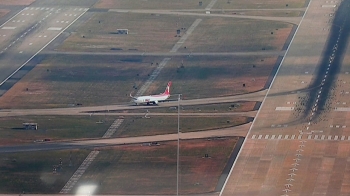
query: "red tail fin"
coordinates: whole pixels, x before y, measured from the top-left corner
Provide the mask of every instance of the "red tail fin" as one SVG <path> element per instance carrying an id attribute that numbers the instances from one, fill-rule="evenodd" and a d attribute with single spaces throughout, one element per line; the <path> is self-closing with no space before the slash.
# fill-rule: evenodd
<path id="1" fill-rule="evenodd" d="M 173 82 L 169 81 L 165 90 L 164 94 L 169 95 L 170 95 L 170 88 L 172 83 Z"/>

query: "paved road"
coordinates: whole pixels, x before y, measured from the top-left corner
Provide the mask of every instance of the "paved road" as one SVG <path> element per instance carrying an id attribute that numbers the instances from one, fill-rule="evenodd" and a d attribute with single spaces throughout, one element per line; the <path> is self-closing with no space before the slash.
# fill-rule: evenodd
<path id="1" fill-rule="evenodd" d="M 0 110 L 0 117 L 10 116 L 33 115 L 84 115 L 93 113 L 99 111 L 103 111 L 110 110 L 108 111 L 120 110 L 145 109 L 153 108 L 157 107 L 173 107 L 178 105 L 178 101 L 172 101 L 170 102 L 164 102 L 159 104 L 159 106 L 151 106 L 143 105 L 145 106 L 123 105 L 108 105 L 102 106 L 80 107 L 63 108 L 45 109 L 6 109 Z M 232 96 L 224 97 L 208 98 L 188 100 L 181 100 L 181 106 L 192 105 L 196 105 L 218 103 L 223 103 L 241 101 L 262 101 L 266 93 L 266 89 L 258 92 L 248 94 Z M 106 112 L 107 115 L 112 113 Z"/>
<path id="2" fill-rule="evenodd" d="M 0 82 L 0 86 L 22 67 L 38 54 L 42 49 L 52 41 L 79 18 L 83 14 L 89 9 L 82 7 L 70 7 L 66 8 L 60 7 L 31 7 L 26 7 L 5 23 L 0 26 Z"/>
<path id="3" fill-rule="evenodd" d="M 304 18 L 289 49 L 278 73 L 249 132 L 221 195 L 237 195 L 242 196 L 247 195 L 350 195 L 349 174 L 350 137 L 348 114 L 350 110 L 348 100 L 350 91 L 348 74 L 350 70 L 349 64 L 350 58 L 343 57 L 349 57 L 350 51 L 347 47 L 349 35 L 349 8 L 350 0 L 338 1 L 312 0 Z M 296 92 L 300 89 L 308 89 L 312 90 Z M 337 55 L 333 59 L 333 54 Z"/>
<path id="4" fill-rule="evenodd" d="M 118 9 L 110 9 L 109 12 L 128 13 L 138 13 L 159 14 L 175 15 L 194 16 L 198 16 L 213 17 L 217 17 L 238 18 L 243 18 L 248 19 L 263 20 L 278 21 L 285 22 L 294 24 L 298 24 L 301 18 L 302 17 L 279 17 L 259 16 L 239 15 L 234 15 L 218 14 L 214 14 L 198 13 L 184 12 L 165 10 L 143 10 L 145 9 L 140 10 L 136 10 Z"/>
<path id="5" fill-rule="evenodd" d="M 160 142 L 165 141 L 176 141 L 179 135 L 175 134 L 165 134 L 163 135 L 142 136 L 138 137 L 118 138 L 100 139 L 96 139 L 80 141 L 66 142 L 57 142 L 39 143 L 23 145 L 9 146 L 0 146 L 0 153 L 26 152 L 33 151 L 56 150 L 67 149 L 90 148 L 119 145 L 130 144 L 139 144 L 152 142 L 156 141 Z M 239 136 L 245 136 L 250 125 L 250 123 L 244 125 L 235 127 L 222 129 L 197 132 L 180 133 L 180 139 L 196 139 L 216 137 Z"/>
<path id="6" fill-rule="evenodd" d="M 0 29 L 0 33 L 6 34 L 1 41 L 1 48 L 4 48 L 2 55 L 5 57 L 0 59 L 0 72 L 3 78 L 0 81 L 4 81 L 12 73 L 32 58 L 65 29 L 83 14 L 89 6 L 84 6 L 76 1 L 76 5 L 70 4 L 74 1 L 64 0 L 59 1 L 49 0 L 38 0 L 31 6 L 25 9 L 3 26 L 4 28 Z M 162 141 L 177 140 L 177 134 L 168 134 L 164 135 L 138 137 L 107 139 L 69 142 L 37 144 L 21 146 L 0 147 L 0 152 L 12 152 L 27 151 L 50 150 L 93 147 L 97 147 L 111 145 L 121 145 L 125 143 L 141 143 L 155 141 Z M 131 109 L 135 106 L 129 106 L 125 105 L 121 106 L 114 106 L 87 107 L 75 108 L 69 108 L 38 110 L 1 110 L 0 116 L 33 115 L 55 115 L 78 114 L 85 112 L 100 110 L 114 110 Z M 250 124 L 228 129 L 208 131 L 180 134 L 181 139 L 233 136 L 245 136 Z M 262 101 L 266 91 L 259 92 L 246 95 L 195 100 L 186 100 L 182 101 L 182 105 L 205 104 L 213 103 L 230 102 L 241 100 L 252 101 Z M 269 17 L 243 16 L 235 16 L 215 14 L 209 16 L 218 17 L 236 17 L 256 19 L 285 21 L 292 23 L 297 23 L 301 18 Z M 168 14 L 189 15 L 192 13 L 175 12 L 167 13 L 162 11 L 161 14 Z M 167 102 L 161 104 L 165 107 L 176 106 L 177 103 Z M 268 54 L 264 52 L 259 52 L 255 55 Z M 204 14 L 193 14 L 191 15 L 208 16 Z M 146 108 L 148 106 L 137 107 L 137 109 Z M 121 10 L 109 10 L 118 12 Z M 235 55 L 245 55 L 237 53 Z M 85 1 L 91 3 L 94 1 Z M 56 6 L 50 7 L 54 4 Z"/>
<path id="7" fill-rule="evenodd" d="M 163 52 L 154 52 L 150 53 L 146 52 L 96 52 L 77 52 L 71 51 L 73 52 L 53 51 L 45 51 L 39 54 L 44 55 L 80 55 L 78 56 L 84 55 L 109 56 L 163 56 L 169 57 L 176 56 L 284 56 L 285 54 L 285 50 L 281 50 L 283 51 L 266 51 L 244 52 L 218 52 L 204 53 L 206 52 L 198 53 L 185 53 Z"/>

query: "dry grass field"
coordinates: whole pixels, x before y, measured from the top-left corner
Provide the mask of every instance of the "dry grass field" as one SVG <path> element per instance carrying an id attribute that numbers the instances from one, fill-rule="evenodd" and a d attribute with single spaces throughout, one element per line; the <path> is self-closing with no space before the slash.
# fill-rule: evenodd
<path id="1" fill-rule="evenodd" d="M 129 104 L 130 99 L 129 94 L 138 90 L 132 87 L 140 88 L 152 72 L 156 66 L 156 62 L 160 62 L 162 58 L 148 57 L 93 56 L 56 55 L 47 59 L 41 64 L 37 65 L 32 71 L 25 76 L 4 95 L 0 99 L 0 108 L 41 108 L 72 107 L 72 105 L 82 104 L 83 106 L 117 104 Z M 172 79 L 173 83 L 171 90 L 172 94 L 182 93 L 184 99 L 224 96 L 247 93 L 262 89 L 276 61 L 276 57 L 265 58 L 251 57 L 221 57 L 196 57 L 172 58 L 145 94 L 151 94 L 163 92 L 168 81 Z M 177 69 L 183 60 L 184 68 Z M 150 62 L 154 62 L 153 66 Z"/>
<path id="2" fill-rule="evenodd" d="M 175 37 L 177 29 L 183 28 L 181 34 L 185 32 L 198 17 L 186 16 L 164 15 L 147 14 L 113 13 L 110 12 L 106 13 L 96 13 L 85 25 L 78 29 L 76 33 L 69 37 L 59 49 L 63 51 L 103 51 L 128 52 L 169 52 L 180 37 Z M 276 50 L 281 49 L 283 45 L 274 44 L 275 40 L 281 40 L 285 41 L 291 31 L 292 25 L 279 22 L 264 21 L 244 19 L 212 17 L 204 17 L 202 21 L 185 42 L 178 52 L 226 52 L 245 51 Z M 114 34 L 119 29 L 129 29 L 129 35 Z M 118 24 L 117 26 L 109 24 Z"/>
<path id="3" fill-rule="evenodd" d="M 263 89 L 269 75 L 278 57 L 264 57 L 266 58 L 252 56 L 242 57 L 232 57 L 228 56 L 224 57 L 220 56 L 206 56 L 200 57 L 190 56 L 192 57 L 179 58 L 173 58 L 158 76 L 157 80 L 153 82 L 146 94 L 153 92 L 163 92 L 164 86 L 171 79 L 173 83 L 171 90 L 174 95 L 180 93 L 183 95 L 182 99 L 188 99 L 225 96 L 241 94 L 257 91 Z M 183 61 L 183 68 L 180 67 Z"/>
<path id="4" fill-rule="evenodd" d="M 250 51 L 273 50 L 281 50 L 286 39 L 289 35 L 293 25 L 279 22 L 263 21 L 246 19 L 226 18 L 212 17 L 210 18 L 205 18 L 195 30 L 188 38 L 179 52 L 239 52 Z M 281 40 L 283 43 L 276 44 L 276 40 Z"/>
<path id="5" fill-rule="evenodd" d="M 0 108 L 41 108 L 70 107 L 73 105 L 82 104 L 82 106 L 126 103 L 130 101 L 129 92 L 137 91 L 132 86 L 140 87 L 152 72 L 155 67 L 161 60 L 160 58 L 144 57 L 145 58 L 122 56 L 124 57 L 114 56 L 95 56 L 91 55 L 81 56 L 76 56 L 56 55 L 49 58 L 45 59 L 43 63 L 38 65 L 17 83 L 4 95 L 0 99 Z M 154 61 L 154 65 L 150 64 Z"/>
<path id="6" fill-rule="evenodd" d="M 98 190 L 94 194 L 114 194 L 147 195 L 151 194 L 168 195 L 176 194 L 176 148 L 177 142 L 164 142 L 157 146 L 121 146 L 112 148 L 100 149 L 100 153 L 95 161 L 91 165 L 82 177 L 77 186 L 85 184 L 94 184 L 98 186 Z M 179 186 L 180 194 L 197 194 L 206 193 L 214 191 L 222 171 L 226 164 L 229 157 L 230 156 L 238 138 L 228 138 L 217 140 L 184 140 L 180 141 L 180 182 Z M 209 154 L 210 158 L 203 158 L 205 154 Z"/>
<path id="7" fill-rule="evenodd" d="M 135 14 L 108 12 L 106 13 L 97 13 L 84 25 L 79 28 L 76 33 L 70 36 L 59 49 L 63 51 L 104 51 L 127 52 L 166 52 L 170 51 L 174 44 L 181 38 L 175 37 L 177 28 L 188 28 L 196 18 L 192 17 L 169 15 L 145 14 Z M 127 35 L 116 34 L 117 29 L 128 29 L 129 34 Z"/>
<path id="8" fill-rule="evenodd" d="M 308 2 L 308 0 L 258 0 L 260 1 L 254 0 L 218 0 L 216 4 L 215 4 L 213 8 L 216 9 L 252 9 L 273 8 L 298 8 L 305 7 L 305 2 Z"/>
<path id="9" fill-rule="evenodd" d="M 177 116 L 173 116 L 155 117 L 152 116 L 151 118 L 136 117 L 130 118 L 126 118 L 123 123 L 118 129 L 114 136 L 115 137 L 123 137 L 142 136 L 149 135 L 168 134 L 177 133 L 177 128 L 178 122 Z M 184 117 L 180 117 L 180 132 L 189 132 L 209 130 L 216 129 L 232 127 L 240 125 L 247 123 L 252 120 L 248 117 L 242 116 L 212 117 L 193 117 L 188 116 Z"/>
<path id="10" fill-rule="evenodd" d="M 132 0 L 134 1 L 126 0 L 99 0 L 99 2 L 94 6 L 95 8 L 120 9 L 174 9 L 202 9 L 206 7 L 210 2 L 210 0 L 201 0 L 202 2 L 202 6 L 199 6 L 199 1 L 197 0 L 178 0 L 174 1 L 154 0 Z"/>
<path id="11" fill-rule="evenodd" d="M 62 140 L 76 139 L 95 138 L 102 137 L 109 127 L 114 121 L 116 117 L 102 116 L 68 116 L 70 117 L 62 116 L 22 116 L 18 117 L 8 117 L 0 118 L 0 146 L 5 145 L 12 145 L 28 143 L 32 143 L 39 140 L 49 139 L 53 141 Z M 38 130 L 27 130 L 23 129 L 22 123 L 38 123 Z"/>
<path id="12" fill-rule="evenodd" d="M 52 55 L 46 59 L 23 78 L 0 99 L 0 108 L 44 108 L 67 107 L 79 104 L 84 106 L 129 103 L 129 92 L 136 92 L 147 79 L 157 65 L 163 58 L 155 57 L 79 55 Z M 185 99 L 233 95 L 257 91 L 262 89 L 276 61 L 277 57 L 240 57 L 204 56 L 200 57 L 189 56 L 172 58 L 145 94 L 150 94 L 163 92 L 164 86 L 169 80 L 173 81 L 172 93 L 183 93 Z M 145 14 L 115 13 L 96 13 L 93 17 L 77 29 L 58 49 L 64 51 L 88 51 L 93 52 L 114 51 L 119 53 L 126 52 L 169 52 L 174 45 L 180 38 L 174 36 L 177 29 L 182 27 L 187 29 L 197 17 Z M 202 21 L 178 51 L 187 53 L 196 52 L 236 52 L 270 50 L 281 50 L 292 28 L 291 25 L 278 22 L 224 18 L 210 18 L 204 17 Z M 127 35 L 120 35 L 114 34 L 117 28 L 128 28 L 131 33 Z"/>
<path id="13" fill-rule="evenodd" d="M 0 154 L 1 157 L 0 162 L 0 171 L 1 175 L 0 182 L 0 190 L 1 194 L 17 194 L 26 193 L 24 194 L 32 193 L 49 194 L 58 193 L 87 156 L 90 151 L 86 150 L 67 150 L 63 151 L 51 151 L 12 153 Z M 53 165 L 59 165 L 60 157 L 62 160 L 62 168 L 58 168 L 57 173 L 53 173 Z M 71 155 L 71 165 L 69 164 Z"/>
<path id="14" fill-rule="evenodd" d="M 9 13 L 10 10 L 4 9 L 0 9 L 0 18 L 4 16 L 8 13 Z"/>

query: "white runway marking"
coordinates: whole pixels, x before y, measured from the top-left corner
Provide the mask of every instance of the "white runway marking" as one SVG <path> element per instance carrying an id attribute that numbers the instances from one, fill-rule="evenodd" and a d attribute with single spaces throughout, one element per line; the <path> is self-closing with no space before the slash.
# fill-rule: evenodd
<path id="1" fill-rule="evenodd" d="M 107 131 L 103 136 L 102 138 L 110 138 L 116 131 L 119 126 L 120 126 L 124 119 L 117 119 L 117 121 L 116 119 L 112 125 L 111 125 Z"/>
<path id="2" fill-rule="evenodd" d="M 337 6 L 335 5 L 322 5 L 322 8 L 335 8 Z"/>
<path id="3" fill-rule="evenodd" d="M 135 96 L 139 96 L 143 94 L 148 88 L 150 85 L 155 79 L 159 74 L 160 72 L 165 66 L 170 59 L 171 58 L 165 58 L 161 61 L 163 62 L 160 62 L 158 67 L 154 70 L 148 79 L 145 83 L 139 90 L 136 94 Z"/>
<path id="4" fill-rule="evenodd" d="M 350 107 L 338 107 L 334 109 L 336 110 L 334 111 L 345 112 L 349 112 L 350 111 Z"/>
<path id="5" fill-rule="evenodd" d="M 88 12 L 88 8 L 82 13 L 69 24 L 64 28 L 65 29 L 59 28 L 62 29 L 59 33 L 55 36 L 46 44 L 39 50 L 26 61 L 4 80 L 0 82 L 0 86 L 2 85 L 8 80 L 12 77 L 23 67 L 39 53 L 45 48 L 59 36 L 62 32 L 68 28 L 83 15 L 84 15 L 87 10 Z M 24 9 L 22 10 L 14 16 L 7 21 L 10 21 L 15 17 L 23 12 Z M 27 31 L 20 36 L 21 38 L 29 32 Z M 4 28 L 4 26 L 7 22 L 4 23 L 4 24 L 0 26 L 2 28 Z"/>
<path id="6" fill-rule="evenodd" d="M 92 151 L 83 162 L 73 175 L 65 185 L 60 192 L 61 193 L 68 193 L 75 185 L 80 178 L 84 173 L 89 166 L 99 153 L 99 151 Z"/>
<path id="7" fill-rule="evenodd" d="M 182 45 L 188 37 L 189 36 L 190 36 L 193 31 L 199 24 L 202 20 L 203 19 L 196 19 L 193 24 L 192 24 L 181 38 L 174 46 L 171 50 L 170 52 L 177 52 L 177 51 Z"/>
<path id="8" fill-rule="evenodd" d="M 63 29 L 60 27 L 51 27 L 46 30 L 59 31 Z"/>
<path id="9" fill-rule="evenodd" d="M 294 110 L 294 107 L 276 107 L 276 109 L 274 110 L 279 111 L 289 111 Z"/>
<path id="10" fill-rule="evenodd" d="M 307 134 L 308 135 L 302 134 L 298 135 L 298 137 L 295 136 L 297 135 L 278 135 L 278 137 L 275 136 L 277 135 L 255 135 L 255 134 L 251 136 L 251 139 L 256 140 L 256 139 L 261 140 L 263 139 L 268 140 L 300 140 L 304 139 L 311 140 L 319 140 L 317 141 L 323 140 L 327 140 L 334 141 L 334 140 L 338 141 L 342 141 L 346 140 L 350 141 L 350 136 L 340 135 L 327 135 L 329 136 L 323 135 L 312 135 L 312 133 L 316 133 L 312 131 L 305 134 Z"/>
<path id="11" fill-rule="evenodd" d="M 208 11 L 211 9 L 212 9 L 212 8 L 215 4 L 217 1 L 218 0 L 213 0 L 207 5 L 208 6 L 204 9 Z"/>
<path id="12" fill-rule="evenodd" d="M 0 29 L 8 30 L 12 30 L 16 28 L 17 27 L 13 27 L 5 26 Z"/>

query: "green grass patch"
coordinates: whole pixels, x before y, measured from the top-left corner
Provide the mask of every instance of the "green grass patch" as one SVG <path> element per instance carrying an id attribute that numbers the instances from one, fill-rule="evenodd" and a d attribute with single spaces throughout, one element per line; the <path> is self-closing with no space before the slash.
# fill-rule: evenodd
<path id="1" fill-rule="evenodd" d="M 79 182 L 76 189 L 81 185 L 88 184 L 95 184 L 99 187 L 95 194 L 126 194 L 135 195 L 162 194 L 167 195 L 176 193 L 176 167 L 177 159 L 176 142 L 166 142 L 156 146 L 129 146 L 101 149 L 97 159 L 92 163 Z M 179 185 L 180 194 L 199 194 L 214 191 L 219 178 L 237 141 L 237 138 L 227 138 L 220 140 L 184 140 L 180 141 L 180 187 Z M 203 158 L 206 153 L 212 158 Z"/>
<path id="2" fill-rule="evenodd" d="M 56 194 L 60 191 L 82 162 L 86 157 L 90 151 L 86 150 L 73 150 L 69 151 L 65 150 L 66 151 L 48 151 L 40 152 L 1 154 L 0 167 L 0 172 L 1 176 L 0 181 L 0 192 L 4 194 L 10 193 L 14 194 L 25 193 Z M 53 169 L 54 165 L 58 166 L 57 172 L 53 174 Z M 59 166 L 60 159 L 62 159 L 62 167 Z"/>
<path id="3" fill-rule="evenodd" d="M 151 118 L 137 117 L 125 118 L 123 123 L 118 129 L 114 136 L 115 137 L 123 137 L 142 136 L 149 135 L 166 134 L 177 133 L 178 120 L 176 116 L 166 116 L 162 117 L 154 116 L 149 117 Z M 250 117 L 240 116 L 216 117 L 193 117 L 188 116 L 184 117 L 180 117 L 180 132 L 186 132 L 201 131 L 215 129 L 231 127 L 237 126 L 246 123 L 250 121 Z"/>
<path id="4" fill-rule="evenodd" d="M 6 117 L 0 118 L 0 137 L 1 145 L 23 143 L 32 143 L 36 140 L 50 139 L 53 140 L 60 140 L 90 138 L 102 137 L 109 127 L 114 121 L 116 117 L 110 116 L 43 116 L 20 116 L 16 117 Z M 23 129 L 22 123 L 26 123 L 24 122 L 38 123 L 38 130 L 27 130 Z"/>

